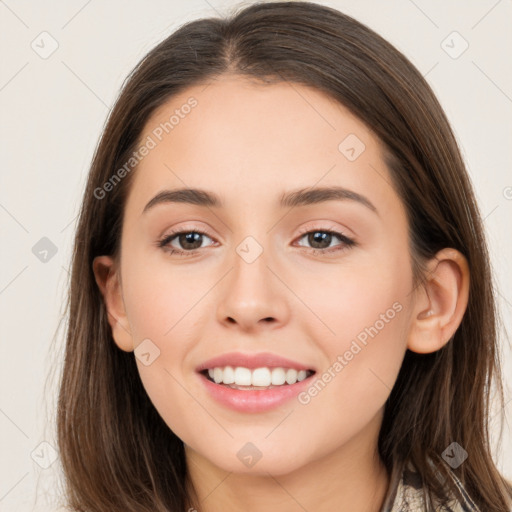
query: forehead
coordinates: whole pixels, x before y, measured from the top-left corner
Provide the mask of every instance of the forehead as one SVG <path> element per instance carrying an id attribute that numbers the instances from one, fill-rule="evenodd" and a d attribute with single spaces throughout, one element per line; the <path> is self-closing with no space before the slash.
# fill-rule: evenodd
<path id="1" fill-rule="evenodd" d="M 146 123 L 140 141 L 152 147 L 141 160 L 136 169 L 129 201 L 135 201 L 139 210 L 143 208 L 142 202 L 163 188 L 192 187 L 220 190 L 222 195 L 259 193 L 267 197 L 271 190 L 277 194 L 289 188 L 311 187 L 315 185 L 341 185 L 361 190 L 374 188 L 373 196 L 391 193 L 382 158 L 380 141 L 373 135 L 366 125 L 341 104 L 322 92 L 309 86 L 288 82 L 264 84 L 233 76 L 228 76 L 188 88 L 170 99 L 156 110 Z"/>

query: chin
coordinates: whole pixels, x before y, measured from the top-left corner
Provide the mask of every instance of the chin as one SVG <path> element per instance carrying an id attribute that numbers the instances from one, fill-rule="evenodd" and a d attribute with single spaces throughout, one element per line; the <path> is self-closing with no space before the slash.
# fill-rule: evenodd
<path id="1" fill-rule="evenodd" d="M 257 449 L 255 444 L 248 442 L 241 444 L 241 448 L 237 447 L 239 446 L 227 448 L 220 453 L 207 454 L 203 455 L 210 460 L 211 463 L 225 471 L 254 476 L 276 476 L 285 475 L 293 472 L 309 462 L 307 457 L 298 458 L 296 447 L 291 447 L 288 452 L 277 447 Z"/>

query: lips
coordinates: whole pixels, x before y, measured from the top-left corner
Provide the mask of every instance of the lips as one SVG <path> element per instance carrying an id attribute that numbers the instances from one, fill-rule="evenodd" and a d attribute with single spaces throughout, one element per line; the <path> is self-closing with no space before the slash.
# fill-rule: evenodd
<path id="1" fill-rule="evenodd" d="M 264 413 L 283 406 L 295 398 L 311 384 L 313 376 L 308 377 L 301 381 L 290 385 L 271 386 L 267 388 L 254 388 L 234 389 L 228 385 L 218 384 L 208 379 L 204 374 L 205 370 L 198 374 L 199 380 L 208 397 L 212 398 L 215 402 L 221 406 L 235 411 L 241 413 Z"/>
<path id="2" fill-rule="evenodd" d="M 217 367 L 224 367 L 229 366 L 234 367 L 243 367 L 251 370 L 264 367 L 271 368 L 292 368 L 298 370 L 309 370 L 315 372 L 317 371 L 310 366 L 306 365 L 294 360 L 270 353 L 246 354 L 238 352 L 234 352 L 221 355 L 208 360 L 199 365 L 196 369 L 198 373 Z"/>
<path id="3" fill-rule="evenodd" d="M 261 413 L 278 407 L 293 399 L 310 384 L 316 370 L 312 367 L 289 358 L 270 353 L 248 354 L 234 352 L 221 355 L 206 361 L 196 368 L 201 382 L 208 395 L 222 406 L 244 413 Z M 247 380 L 247 373 L 251 382 L 251 386 L 240 385 L 233 381 L 241 382 Z M 272 373 L 272 385 L 267 385 L 260 387 L 262 383 L 269 384 L 269 377 Z M 286 382 L 282 379 L 286 368 Z M 226 377 L 226 370 L 231 376 Z"/>

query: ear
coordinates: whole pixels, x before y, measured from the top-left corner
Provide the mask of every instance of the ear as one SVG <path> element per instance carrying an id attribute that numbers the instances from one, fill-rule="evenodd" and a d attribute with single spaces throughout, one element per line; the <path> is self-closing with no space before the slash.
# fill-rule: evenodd
<path id="1" fill-rule="evenodd" d="M 430 353 L 438 350 L 448 343 L 461 323 L 468 302 L 470 274 L 466 258 L 458 250 L 448 248 L 439 251 L 433 259 L 429 261 L 426 276 L 422 283 L 415 291 L 415 300 L 407 346 L 411 351 L 419 353 Z"/>
<path id="2" fill-rule="evenodd" d="M 120 277 L 120 272 L 114 260 L 111 256 L 99 256 L 93 259 L 93 269 L 96 282 L 103 296 L 107 313 L 108 321 L 112 330 L 112 335 L 117 346 L 123 351 L 130 352 L 134 350 L 133 340 L 131 335 L 129 323 L 126 315 L 124 303 L 122 295 L 122 289 Z"/>

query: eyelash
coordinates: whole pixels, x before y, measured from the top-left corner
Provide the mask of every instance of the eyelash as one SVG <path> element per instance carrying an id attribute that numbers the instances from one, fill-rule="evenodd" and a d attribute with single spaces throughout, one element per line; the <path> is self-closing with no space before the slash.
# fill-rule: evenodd
<path id="1" fill-rule="evenodd" d="M 315 233 L 324 233 L 334 235 L 339 238 L 342 243 L 334 248 L 318 249 L 313 248 L 309 250 L 314 254 L 319 254 L 323 255 L 341 252 L 349 249 L 358 244 L 353 240 L 340 232 L 321 228 L 316 228 L 314 229 L 306 229 L 300 230 L 300 234 L 299 239 L 303 238 L 306 234 Z M 214 239 L 209 234 L 203 231 L 195 229 L 183 229 L 181 230 L 173 231 L 165 235 L 164 237 L 157 241 L 157 246 L 161 248 L 171 255 L 176 255 L 180 257 L 184 257 L 191 256 L 197 253 L 201 249 L 197 249 L 188 251 L 173 248 L 171 249 L 166 248 L 170 242 L 180 235 L 185 234 L 194 233 Z"/>

